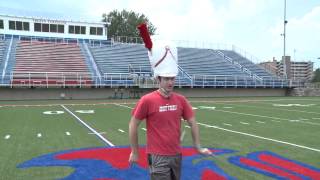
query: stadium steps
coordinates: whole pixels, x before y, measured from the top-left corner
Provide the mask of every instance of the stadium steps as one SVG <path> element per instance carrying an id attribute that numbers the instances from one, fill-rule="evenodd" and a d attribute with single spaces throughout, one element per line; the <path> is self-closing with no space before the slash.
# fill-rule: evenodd
<path id="1" fill-rule="evenodd" d="M 1 82 L 2 84 L 9 85 L 11 80 L 11 76 L 10 76 L 15 63 L 15 58 L 17 42 L 18 40 L 14 38 L 10 39 L 6 39 L 5 42 L 5 48 L 4 53 L 3 62 L 1 66 L 1 75 L 2 73 Z"/>
<path id="2" fill-rule="evenodd" d="M 80 46 L 81 52 L 82 54 L 85 58 L 87 65 L 88 66 L 90 71 L 92 74 L 92 79 L 93 79 L 96 86 L 100 86 L 102 82 L 101 83 L 102 77 L 101 72 L 95 61 L 91 52 L 89 48 L 87 43 L 81 43 Z"/>

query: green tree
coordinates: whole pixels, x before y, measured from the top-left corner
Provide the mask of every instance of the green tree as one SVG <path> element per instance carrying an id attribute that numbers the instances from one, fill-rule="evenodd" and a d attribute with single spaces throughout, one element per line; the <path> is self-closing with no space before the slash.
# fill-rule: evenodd
<path id="1" fill-rule="evenodd" d="M 316 69 L 316 71 L 314 72 L 314 76 L 312 80 L 312 82 L 320 82 L 320 68 Z"/>
<path id="2" fill-rule="evenodd" d="M 154 26 L 144 14 L 141 14 L 130 11 L 123 10 L 120 12 L 116 10 L 114 10 L 108 14 L 103 13 L 102 17 L 102 21 L 105 22 L 109 22 L 108 29 L 108 38 L 112 38 L 121 37 L 126 38 L 125 40 L 128 42 L 137 42 L 135 41 L 141 42 L 141 39 L 137 37 L 139 37 L 139 33 L 136 27 L 141 23 L 145 22 L 147 24 L 150 35 L 154 35 L 156 30 Z"/>

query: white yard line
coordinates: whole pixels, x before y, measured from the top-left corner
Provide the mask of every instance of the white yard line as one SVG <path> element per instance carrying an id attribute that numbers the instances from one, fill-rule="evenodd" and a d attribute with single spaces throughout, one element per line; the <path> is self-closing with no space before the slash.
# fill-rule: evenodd
<path id="1" fill-rule="evenodd" d="M 7 135 L 3 138 L 7 140 L 8 139 L 12 136 L 9 135 Z"/>
<path id="2" fill-rule="evenodd" d="M 293 120 L 283 118 L 273 117 L 261 115 L 252 114 L 244 113 L 230 111 L 222 110 L 218 110 L 216 109 L 215 111 L 225 112 L 228 113 L 237 114 L 249 116 L 259 117 L 263 118 L 274 119 L 278 120 L 287 121 L 291 122 Z M 307 124 L 318 125 L 320 126 L 320 123 L 305 122 L 303 121 L 294 121 L 296 122 L 303 123 Z"/>
<path id="3" fill-rule="evenodd" d="M 132 107 L 120 104 L 117 103 L 113 104 L 121 107 L 129 108 L 130 109 L 134 109 Z"/>
<path id="4" fill-rule="evenodd" d="M 266 122 L 260 121 L 255 121 L 258 123 L 264 123 Z"/>
<path id="5" fill-rule="evenodd" d="M 125 131 L 121 129 L 118 129 L 119 132 L 124 133 L 125 133 Z"/>
<path id="6" fill-rule="evenodd" d="M 113 144 L 108 140 L 105 138 L 94 129 L 87 124 L 78 117 L 76 115 L 63 105 L 60 106 L 62 107 L 73 116 L 82 124 L 85 126 L 97 136 L 104 142 L 106 143 L 110 146 L 114 146 L 114 144 Z"/>
<path id="7" fill-rule="evenodd" d="M 318 152 L 320 152 L 320 149 L 313 148 L 305 146 L 292 143 L 287 142 L 265 137 L 259 136 L 252 134 L 236 131 L 223 128 L 216 126 L 214 126 L 202 123 L 197 123 L 200 125 L 207 127 L 209 127 L 222 130 L 225 131 L 239 134 L 252 137 L 260 139 L 262 139 L 275 142 L 288 145 L 297 147 L 310 150 Z"/>
<path id="8" fill-rule="evenodd" d="M 311 101 L 318 101 L 320 100 L 310 99 L 279 99 L 267 100 L 259 99 L 261 100 L 257 100 L 251 99 L 253 100 L 212 100 L 208 101 L 204 100 L 199 100 L 189 101 L 191 102 L 195 102 L 200 103 L 198 102 L 213 103 L 224 103 L 241 102 L 271 102 L 276 101 L 274 102 L 285 101 L 306 101 L 304 100 Z"/>
<path id="9" fill-rule="evenodd" d="M 232 104 L 228 103 L 228 104 L 221 103 L 219 104 L 228 105 L 238 106 L 245 107 L 249 107 L 259 109 L 264 108 L 262 109 L 278 110 L 279 110 L 279 108 L 265 107 L 255 106 L 251 105 L 237 104 Z M 282 111 L 300 112 L 303 113 L 316 114 L 320 114 L 319 112 L 306 111 L 300 110 L 287 109 L 281 108 Z M 261 103 L 264 104 L 270 105 L 272 104 L 266 103 Z M 257 102 L 259 103 L 258 100 Z M 235 100 L 234 102 L 236 102 Z"/>

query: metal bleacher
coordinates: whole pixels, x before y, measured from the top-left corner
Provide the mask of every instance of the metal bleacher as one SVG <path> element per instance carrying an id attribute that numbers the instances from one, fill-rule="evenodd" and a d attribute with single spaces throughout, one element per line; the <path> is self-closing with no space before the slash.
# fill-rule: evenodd
<path id="1" fill-rule="evenodd" d="M 8 81 L 11 86 L 42 86 L 46 87 L 53 86 L 78 86 L 82 87 L 103 86 L 136 86 L 143 87 L 140 83 L 151 82 L 150 84 L 156 85 L 151 75 L 153 75 L 146 48 L 141 44 L 116 43 L 105 45 L 99 45 L 83 43 L 45 42 L 34 40 L 28 41 L 16 39 L 11 41 L 11 54 L 6 55 L 9 40 L 0 40 L 0 63 L 1 71 L 10 71 L 10 77 Z M 233 51 L 198 48 L 182 47 L 178 47 L 178 63 L 179 73 L 176 79 L 176 85 L 180 87 L 231 87 L 235 88 L 242 87 L 249 88 L 264 87 L 270 87 L 274 88 L 287 86 L 286 82 L 273 76 L 252 62 Z M 3 68 L 4 59 L 8 59 L 6 70 Z"/>
<path id="2" fill-rule="evenodd" d="M 218 51 L 212 49 L 190 48 L 178 47 L 178 57 L 179 73 L 177 79 L 177 85 L 180 86 L 223 87 L 266 87 L 262 79 L 250 72 L 249 74 L 245 72 L 240 68 L 224 58 L 221 55 Z M 143 78 L 152 76 L 152 72 L 148 58 L 147 51 L 143 45 L 137 44 L 116 44 L 112 46 L 94 47 L 89 47 L 98 67 L 104 75 L 104 82 L 108 84 L 116 84 L 121 85 L 134 83 L 134 79 L 131 75 L 133 74 Z M 248 60 L 242 60 L 248 69 L 264 77 L 270 77 L 272 76 Z M 267 85 L 274 86 L 274 83 Z"/>
<path id="3" fill-rule="evenodd" d="M 129 44 L 117 44 L 112 46 L 94 47 L 90 48 L 96 62 L 100 69 L 102 73 L 129 73 L 130 70 L 136 73 L 151 73 L 151 67 L 149 62 L 148 57 L 147 51 L 143 45 Z"/>
<path id="4" fill-rule="evenodd" d="M 12 80 L 11 81 L 12 86 L 42 86 L 46 87 L 53 86 L 60 86 L 65 87 L 66 85 L 71 86 L 92 86 L 92 80 L 87 66 L 79 48 L 78 44 L 72 44 L 48 42 L 34 41 L 19 41 L 16 48 L 15 61 L 14 67 L 11 73 Z"/>
<path id="5" fill-rule="evenodd" d="M 104 83 L 109 84 L 115 84 L 127 86 L 133 84 L 135 76 L 151 77 L 152 75 L 151 67 L 149 62 L 148 57 L 147 51 L 143 45 L 137 44 L 114 44 L 113 46 L 89 47 L 96 62 L 96 63 L 104 77 Z"/>
<path id="6" fill-rule="evenodd" d="M 273 76 L 265 70 L 255 64 L 251 61 L 246 58 L 243 57 L 237 53 L 233 51 L 229 50 L 218 50 L 221 52 L 226 56 L 232 59 L 232 60 L 237 62 L 244 67 L 248 69 L 252 72 L 256 74 L 257 76 L 262 77 L 269 77 Z"/>
<path id="7" fill-rule="evenodd" d="M 214 50 L 210 49 L 187 48 L 178 48 L 178 53 L 179 63 L 180 67 L 184 69 L 188 74 L 196 75 L 225 75 L 246 76 L 243 72 L 236 68 L 232 66 L 230 68 L 230 64 L 220 57 Z"/>

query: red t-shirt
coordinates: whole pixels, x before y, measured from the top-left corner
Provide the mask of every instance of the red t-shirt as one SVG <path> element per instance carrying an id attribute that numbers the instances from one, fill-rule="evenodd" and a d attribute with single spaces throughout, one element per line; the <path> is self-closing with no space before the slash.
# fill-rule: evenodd
<path id="1" fill-rule="evenodd" d="M 138 102 L 132 112 L 132 115 L 137 119 L 142 120 L 146 119 L 147 133 L 147 142 L 146 149 L 147 153 L 161 155 L 175 155 L 181 153 L 180 140 L 181 118 L 185 119 L 189 119 L 193 117 L 194 113 L 191 106 L 188 102 L 185 97 L 176 93 L 172 92 L 169 98 L 163 97 L 158 91 L 154 91 L 142 97 Z"/>

